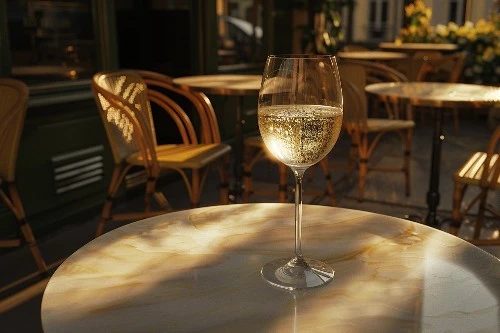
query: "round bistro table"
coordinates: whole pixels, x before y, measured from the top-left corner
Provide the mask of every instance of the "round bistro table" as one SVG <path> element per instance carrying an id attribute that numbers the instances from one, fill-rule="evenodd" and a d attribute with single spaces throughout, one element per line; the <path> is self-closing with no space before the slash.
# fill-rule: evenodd
<path id="1" fill-rule="evenodd" d="M 367 212 L 323 206 L 304 205 L 303 248 L 305 256 L 324 260 L 335 269 L 334 281 L 317 289 L 292 293 L 273 287 L 260 277 L 260 268 L 273 259 L 292 255 L 294 244 L 294 205 L 273 203 L 214 206 L 170 213 L 125 225 L 91 241 L 68 258 L 51 277 L 43 296 L 41 314 L 43 328 L 46 333 L 67 332 L 370 332 L 431 332 L 460 331 L 497 332 L 500 324 L 500 260 L 459 238 L 427 226 L 406 220 Z"/>
<path id="2" fill-rule="evenodd" d="M 369 85 L 364 88 L 366 92 L 377 96 L 383 101 L 391 100 L 393 102 L 400 100 L 410 103 L 413 106 L 432 107 L 434 120 L 434 130 L 432 141 L 429 187 L 426 200 L 428 207 L 428 212 L 426 218 L 426 223 L 432 226 L 439 226 L 439 219 L 437 215 L 437 210 L 440 200 L 439 186 L 441 155 L 442 141 L 444 140 L 443 131 L 443 108 L 483 108 L 500 106 L 500 87 L 487 86 L 472 84 L 450 83 L 418 82 L 403 82 L 401 83 L 378 83 Z"/>

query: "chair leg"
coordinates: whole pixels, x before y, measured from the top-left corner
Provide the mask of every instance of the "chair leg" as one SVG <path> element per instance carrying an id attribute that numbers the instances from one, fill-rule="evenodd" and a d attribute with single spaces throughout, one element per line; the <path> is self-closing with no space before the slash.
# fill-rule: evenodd
<path id="1" fill-rule="evenodd" d="M 249 203 L 250 201 L 250 196 L 253 190 L 252 171 L 252 162 L 253 158 L 252 154 L 253 148 L 248 146 L 244 147 L 245 152 L 244 153 L 245 159 L 243 176 L 244 188 L 242 199 L 243 203 Z"/>
<path id="2" fill-rule="evenodd" d="M 278 198 L 280 203 L 286 203 L 287 201 L 287 194 L 288 174 L 288 168 L 285 164 L 281 163 L 278 164 L 279 172 L 279 193 Z"/>
<path id="3" fill-rule="evenodd" d="M 144 200 L 144 211 L 146 212 L 150 212 L 151 210 L 151 202 L 155 192 L 156 182 L 157 178 L 151 176 L 147 178 L 146 186 Z"/>
<path id="4" fill-rule="evenodd" d="M 405 185 L 405 193 L 407 197 L 410 196 L 411 192 L 411 156 L 412 134 L 411 130 L 408 130 L 408 131 L 404 137 L 404 163 Z"/>
<path id="5" fill-rule="evenodd" d="M 319 163 L 322 169 L 325 179 L 326 188 L 326 192 L 329 196 L 331 205 L 333 206 L 337 205 L 334 193 L 334 188 L 333 184 L 331 180 L 331 176 L 329 167 L 328 162 L 328 157 L 322 159 Z"/>
<path id="6" fill-rule="evenodd" d="M 481 189 L 480 199 L 478 212 L 477 221 L 476 219 L 474 234 L 473 239 L 479 239 L 480 237 L 480 233 L 483 225 L 485 214 L 486 205 L 486 201 L 488 193 L 488 189 Z"/>
<path id="7" fill-rule="evenodd" d="M 25 218 L 25 214 L 23 206 L 16 187 L 14 183 L 8 183 L 8 187 L 10 198 L 2 191 L 0 193 L 2 198 L 4 202 L 10 209 L 14 215 L 20 228 L 22 234 L 25 240 L 28 245 L 37 266 L 40 273 L 47 273 L 47 266 L 43 257 L 36 242 L 34 235 L 30 226 Z"/>
<path id="8" fill-rule="evenodd" d="M 107 221 L 111 220 L 111 210 L 113 203 L 114 198 L 118 190 L 122 178 L 122 166 L 117 163 L 114 168 L 110 183 L 108 187 L 108 194 L 105 200 L 101 214 L 98 224 L 96 232 L 96 237 L 98 237 L 104 233 L 104 228 Z"/>
<path id="9" fill-rule="evenodd" d="M 358 169 L 358 178 L 359 176 L 358 185 L 358 192 L 359 190 L 358 197 L 358 201 L 361 202 L 364 200 L 364 193 L 366 178 L 368 167 L 368 162 L 367 158 L 363 157 L 360 157 Z"/>
<path id="10" fill-rule="evenodd" d="M 220 188 L 220 203 L 223 204 L 228 204 L 229 202 L 229 177 L 228 173 L 229 167 L 230 156 L 231 155 L 227 154 L 223 157 L 223 159 L 219 166 Z M 245 196 L 246 188 L 245 190 L 244 194 Z"/>
<path id="11" fill-rule="evenodd" d="M 462 215 L 460 209 L 464 194 L 467 186 L 461 183 L 455 182 L 454 187 L 452 206 L 452 220 L 450 228 L 450 233 L 457 236 L 461 223 L 462 219 Z"/>
<path id="12" fill-rule="evenodd" d="M 200 197 L 201 193 L 200 184 L 200 170 L 198 169 L 193 169 L 192 172 L 192 176 L 191 185 L 192 191 L 191 206 L 192 208 L 196 208 L 200 206 Z"/>

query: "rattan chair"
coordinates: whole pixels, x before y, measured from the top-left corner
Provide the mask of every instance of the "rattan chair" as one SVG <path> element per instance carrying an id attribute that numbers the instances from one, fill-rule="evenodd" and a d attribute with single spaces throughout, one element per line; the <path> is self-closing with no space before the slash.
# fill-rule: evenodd
<path id="1" fill-rule="evenodd" d="M 403 172 L 405 179 L 405 193 L 408 197 L 411 191 L 410 174 L 410 167 L 412 144 L 412 137 L 415 124 L 412 118 L 411 108 L 406 111 L 407 119 L 371 118 L 368 117 L 367 100 L 364 88 L 367 82 L 367 72 L 365 64 L 353 62 L 339 62 L 339 69 L 341 74 L 344 97 L 344 108 L 343 125 L 351 140 L 351 150 L 349 159 L 350 163 L 355 163 L 358 170 L 358 200 L 363 201 L 364 197 L 366 177 L 368 170 L 375 170 L 387 172 Z M 386 167 L 377 167 L 369 165 L 369 161 L 377 146 L 383 136 L 391 133 L 397 134 L 400 138 L 402 142 L 402 148 L 403 161 L 402 166 L 398 168 Z"/>
<path id="2" fill-rule="evenodd" d="M 456 172 L 453 177 L 454 185 L 452 212 L 452 226 L 451 233 L 457 234 L 462 220 L 467 213 L 478 203 L 478 210 L 473 237 L 470 241 L 477 245 L 500 245 L 500 237 L 493 239 L 480 239 L 481 230 L 487 213 L 494 217 L 500 218 L 500 208 L 497 201 L 496 206 L 487 204 L 488 194 L 500 188 L 500 126 L 497 126 L 490 140 L 486 152 L 474 152 Z M 464 209 L 461 209 L 466 191 L 470 187 L 476 187 L 479 191 L 473 198 Z"/>
<path id="3" fill-rule="evenodd" d="M 162 170 L 174 170 L 180 174 L 185 183 L 192 207 L 199 206 L 201 193 L 210 165 L 220 163 L 219 171 L 221 179 L 220 198 L 223 204 L 228 202 L 228 177 L 227 172 L 229 160 L 230 146 L 220 143 L 217 124 L 213 114 L 208 111 L 211 107 L 209 100 L 202 95 L 181 91 L 194 103 L 200 113 L 202 128 L 202 143 L 198 142 L 197 134 L 188 115 L 173 99 L 165 94 L 166 90 L 177 92 L 171 84 L 171 78 L 156 73 L 142 72 L 143 77 L 136 71 L 115 71 L 99 73 L 93 76 L 92 86 L 96 100 L 110 144 L 115 163 L 114 171 L 97 230 L 97 235 L 103 234 L 105 222 L 111 220 L 127 220 L 143 218 L 163 213 L 170 210 L 167 200 L 161 192 L 155 192 L 156 182 Z M 113 200 L 126 174 L 132 166 L 140 166 L 145 168 L 147 176 L 144 212 L 111 215 L 111 211 Z M 176 124 L 182 140 L 183 144 L 171 144 L 157 145 L 155 130 L 150 102 L 158 106 L 170 115 Z M 155 198 L 162 209 L 156 211 L 151 211 L 151 197 Z"/>
<path id="4" fill-rule="evenodd" d="M 402 73 L 384 64 L 367 61 L 345 60 L 342 62 L 362 65 L 365 71 L 365 85 L 384 82 L 409 82 L 408 78 Z M 388 119 L 405 119 L 409 116 L 403 112 L 406 112 L 405 106 L 401 101 L 395 100 L 385 100 L 382 102 L 374 96 L 369 103 L 371 114 L 368 116 L 373 116 L 378 115 L 379 104 L 382 103 Z"/>
<path id="5" fill-rule="evenodd" d="M 435 52 L 431 53 L 427 52 L 428 53 L 418 53 L 414 54 L 414 57 L 421 58 L 423 59 L 423 63 L 418 72 L 416 79 L 417 82 L 439 82 L 458 83 L 461 79 L 464 66 L 467 54 L 466 52 L 459 52 L 447 55 L 444 55 L 439 52 Z M 459 132 L 459 113 L 458 108 L 452 108 L 451 110 L 453 118 L 454 127 L 455 131 Z M 422 119 L 424 118 L 421 110 Z"/>
<path id="6" fill-rule="evenodd" d="M 29 95 L 28 87 L 20 81 L 12 79 L 0 79 L 0 190 L 0 195 L 4 203 L 12 212 L 18 223 L 22 234 L 22 238 L 5 240 L 0 240 L 0 247 L 16 247 L 21 245 L 24 240 L 27 243 L 39 270 L 42 274 L 48 270 L 45 262 L 38 247 L 31 228 L 25 218 L 25 211 L 15 183 L 16 179 L 15 171 L 19 144 L 24 123 Z M 2 188 L 6 188 L 8 193 L 4 192 Z"/>

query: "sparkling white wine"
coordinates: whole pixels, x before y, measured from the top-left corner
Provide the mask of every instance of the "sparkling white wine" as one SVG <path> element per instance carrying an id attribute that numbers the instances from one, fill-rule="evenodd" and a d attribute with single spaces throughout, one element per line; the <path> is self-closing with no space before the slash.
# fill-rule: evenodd
<path id="1" fill-rule="evenodd" d="M 258 115 L 258 120 L 260 132 L 266 146 L 275 157 L 288 166 L 303 168 L 308 167 L 318 162 L 330 152 L 337 140 L 342 126 L 342 109 L 337 107 L 314 105 L 279 105 L 259 108 Z"/>

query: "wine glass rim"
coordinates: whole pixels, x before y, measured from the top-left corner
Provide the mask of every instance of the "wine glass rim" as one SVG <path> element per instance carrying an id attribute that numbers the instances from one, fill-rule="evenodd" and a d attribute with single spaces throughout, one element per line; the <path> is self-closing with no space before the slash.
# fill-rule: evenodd
<path id="1" fill-rule="evenodd" d="M 327 54 L 272 54 L 268 56 L 268 58 L 285 59 L 291 59 L 289 58 L 296 59 L 326 59 L 337 58 L 333 55 Z"/>

